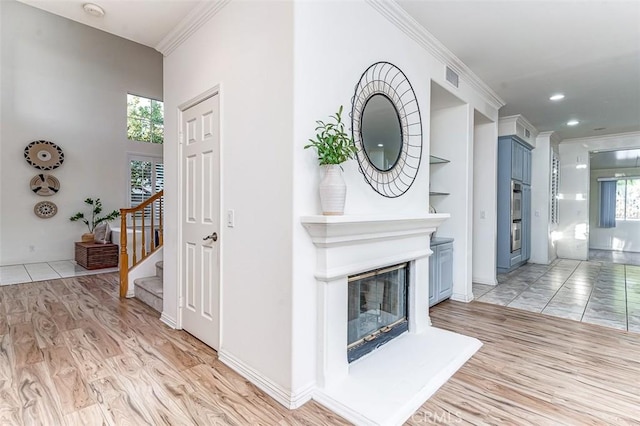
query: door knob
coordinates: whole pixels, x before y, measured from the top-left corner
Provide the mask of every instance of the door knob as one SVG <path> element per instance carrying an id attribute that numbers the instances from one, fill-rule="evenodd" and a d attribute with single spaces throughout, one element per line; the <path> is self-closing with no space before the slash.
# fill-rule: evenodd
<path id="1" fill-rule="evenodd" d="M 203 238 L 203 241 L 209 240 L 210 239 L 215 242 L 216 240 L 217 242 L 218 237 L 216 232 L 213 232 L 212 234 Z"/>

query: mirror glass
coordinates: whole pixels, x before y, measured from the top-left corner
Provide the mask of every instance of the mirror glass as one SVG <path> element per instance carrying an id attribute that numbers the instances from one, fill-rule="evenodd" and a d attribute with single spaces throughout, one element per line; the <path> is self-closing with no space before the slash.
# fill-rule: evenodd
<path id="1" fill-rule="evenodd" d="M 366 154 L 370 161 L 378 170 L 385 171 L 391 170 L 399 159 L 402 147 L 402 134 L 400 120 L 392 101 L 384 95 L 380 94 L 374 94 L 367 102 L 363 110 L 361 122 L 361 129 L 363 145 Z"/>

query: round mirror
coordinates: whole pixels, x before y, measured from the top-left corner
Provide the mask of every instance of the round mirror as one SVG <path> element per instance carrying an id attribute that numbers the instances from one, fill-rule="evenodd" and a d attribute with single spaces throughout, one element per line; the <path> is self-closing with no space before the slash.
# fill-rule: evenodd
<path id="1" fill-rule="evenodd" d="M 411 84 L 401 70 L 389 62 L 377 62 L 365 70 L 356 86 L 352 104 L 351 122 L 353 140 L 357 150 L 356 154 L 360 170 L 366 181 L 374 191 L 385 197 L 393 198 L 404 195 L 412 185 L 416 178 L 422 156 L 422 129 L 419 105 Z"/>
<path id="2" fill-rule="evenodd" d="M 388 97 L 382 94 L 375 94 L 369 98 L 364 107 L 362 115 L 361 126 L 361 132 L 364 151 L 372 165 L 381 171 L 386 172 L 392 169 L 396 164 L 400 156 L 402 148 L 402 133 L 400 119 L 392 102 Z"/>

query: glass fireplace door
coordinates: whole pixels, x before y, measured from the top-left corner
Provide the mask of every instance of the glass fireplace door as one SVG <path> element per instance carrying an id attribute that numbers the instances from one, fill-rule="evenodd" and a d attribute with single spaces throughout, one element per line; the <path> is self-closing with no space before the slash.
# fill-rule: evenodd
<path id="1" fill-rule="evenodd" d="M 371 342 L 388 333 L 398 325 L 404 323 L 406 331 L 407 309 L 407 263 L 354 276 L 349 278 L 348 287 L 348 348 L 353 348 Z M 380 346 L 381 342 L 376 342 L 373 348 Z"/>

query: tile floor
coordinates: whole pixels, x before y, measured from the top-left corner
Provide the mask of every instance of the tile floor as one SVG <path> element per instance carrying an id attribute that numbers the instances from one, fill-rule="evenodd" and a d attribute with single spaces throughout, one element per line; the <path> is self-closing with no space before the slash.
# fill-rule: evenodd
<path id="1" fill-rule="evenodd" d="M 18 265 L 0 266 L 0 285 L 7 285 L 21 283 L 47 280 L 102 273 L 118 271 L 118 268 L 111 268 L 92 270 L 88 270 L 80 266 L 75 261 L 69 260 L 61 261 L 37 263 Z"/>
<path id="2" fill-rule="evenodd" d="M 559 259 L 548 265 L 528 264 L 507 274 L 499 274 L 497 286 L 473 284 L 473 291 L 476 301 L 501 305 L 549 315 L 631 331 L 640 332 L 640 266 L 620 264 L 595 260 L 585 261 Z"/>
<path id="3" fill-rule="evenodd" d="M 621 263 L 631 265 L 636 265 L 640 266 L 640 252 L 626 252 L 606 250 L 598 250 L 591 249 L 589 252 L 589 259 L 594 260 L 617 263 Z"/>

